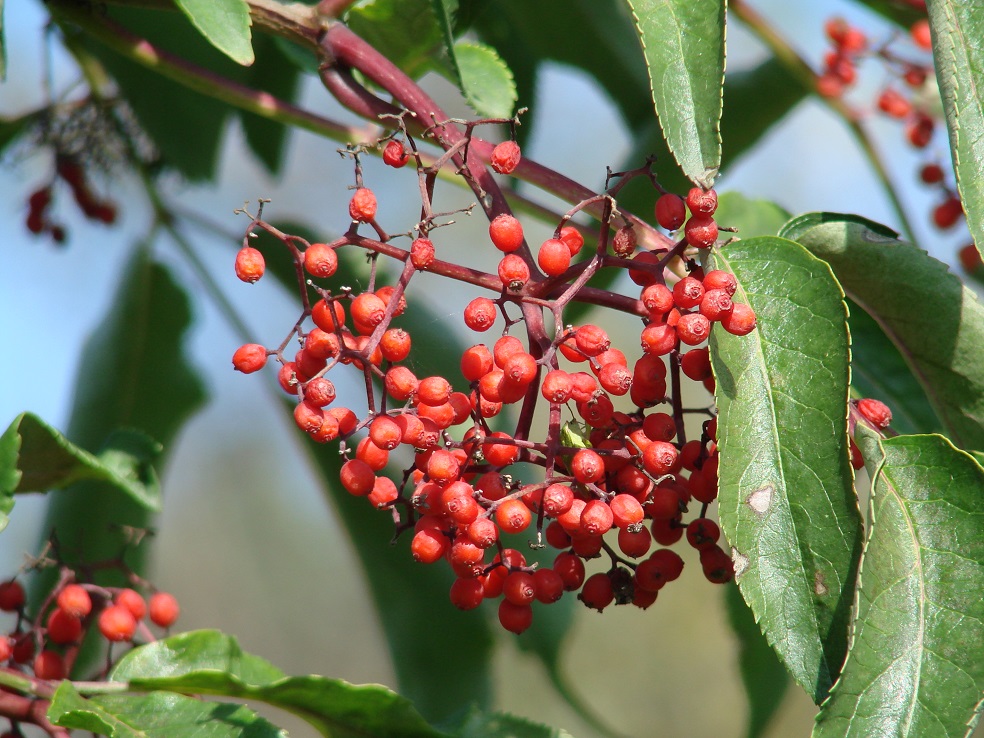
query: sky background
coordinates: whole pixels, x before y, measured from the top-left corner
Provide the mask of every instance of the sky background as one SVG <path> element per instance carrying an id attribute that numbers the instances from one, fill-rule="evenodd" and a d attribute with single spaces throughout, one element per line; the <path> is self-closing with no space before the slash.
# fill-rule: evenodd
<path id="1" fill-rule="evenodd" d="M 395 683 L 379 629 L 344 534 L 327 508 L 272 389 L 272 377 L 244 377 L 231 371 L 228 359 L 242 340 L 215 306 L 174 245 L 162 239 L 153 249 L 191 291 L 196 322 L 186 350 L 209 390 L 209 403 L 187 424 L 164 472 L 166 508 L 159 522 L 155 582 L 178 595 L 184 607 L 182 627 L 222 627 L 288 672 L 315 672 L 359 682 Z M 19 149 L 0 166 L 0 217 L 4 266 L 0 270 L 0 342 L 6 358 L 0 365 L 0 421 L 4 424 L 26 409 L 63 429 L 67 424 L 81 346 L 107 310 L 128 252 L 145 235 L 150 211 L 134 181 L 97 182 L 98 190 L 120 204 L 120 223 L 111 229 L 79 219 L 66 192 L 58 198 L 55 213 L 69 225 L 70 239 L 63 249 L 23 228 L 27 196 L 49 175 L 51 159 Z M 628 735 L 644 735 L 657 714 L 667 735 L 738 736 L 745 704 L 735 677 L 735 654 L 716 590 L 693 576 L 648 612 L 580 613 L 571 636 L 569 668 L 590 703 Z M 292 133 L 284 179 L 271 178 L 244 147 L 240 130 L 232 125 L 225 140 L 218 183 L 196 187 L 168 177 L 163 184 L 173 204 L 207 216 L 230 236 L 186 228 L 198 255 L 258 342 L 277 344 L 296 316 L 295 302 L 272 284 L 241 285 L 232 274 L 234 251 L 246 222 L 231 211 L 260 196 L 271 198 L 272 219 L 301 219 L 331 235 L 343 221 L 350 171 L 335 152 L 339 145 L 300 131 Z M 854 212 L 898 228 L 891 208 L 843 125 L 815 101 L 800 104 L 755 150 L 720 175 L 716 189 L 775 201 L 794 214 L 812 210 Z M 607 165 L 617 166 L 631 146 L 615 110 L 594 82 L 571 68 L 550 67 L 531 105 L 536 130 L 524 153 L 590 186 L 599 186 Z M 19 2 L 4 7 L 9 79 L 0 86 L 0 116 L 10 116 L 41 104 L 44 10 L 41 3 Z M 933 201 L 915 175 L 922 159 L 900 145 L 901 126 L 876 119 L 872 130 L 892 155 L 888 163 L 923 248 L 947 262 L 968 238 L 964 231 L 940 237 L 927 226 Z M 539 666 L 507 643 L 498 659 L 501 707 L 589 736 L 593 732 L 545 689 Z M 825 48 L 820 29 L 826 17 L 840 13 L 885 37 L 887 32 L 871 15 L 845 3 L 792 3 L 763 0 L 755 3 L 816 66 Z M 42 498 L 19 499 L 10 525 L 0 538 L 0 576 L 15 570 L 38 546 Z M 382 165 L 369 161 L 366 175 L 391 223 L 415 222 L 414 199 L 401 196 L 413 175 L 379 177 Z M 813 710 L 808 698 L 793 691 L 771 735 L 805 734 Z M 729 73 L 762 59 L 762 51 L 736 23 L 729 30 Z M 309 79 L 302 96 L 305 106 L 330 117 L 352 121 Z M 458 321 L 467 292 L 441 287 L 433 309 Z M 54 44 L 55 88 L 62 90 L 76 81 L 75 71 Z M 439 233 L 440 239 L 480 238 L 484 229 L 479 218 Z M 877 90 L 884 79 L 877 68 L 862 68 L 866 89 Z M 604 642 L 602 668 L 593 662 L 589 645 Z M 937 139 L 930 150 L 946 161 L 945 140 Z M 441 80 L 427 81 L 434 94 L 448 95 Z M 633 675 L 629 685 L 604 675 Z M 341 396 L 359 387 L 338 383 Z M 709 697 L 721 711 L 702 710 Z M 453 191 L 444 202 L 468 199 Z"/>

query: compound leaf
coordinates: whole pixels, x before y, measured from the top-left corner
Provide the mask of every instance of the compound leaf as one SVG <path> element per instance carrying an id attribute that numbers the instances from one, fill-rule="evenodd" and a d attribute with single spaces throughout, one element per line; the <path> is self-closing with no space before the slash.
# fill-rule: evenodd
<path id="1" fill-rule="evenodd" d="M 254 60 L 251 38 L 249 8 L 246 0 L 176 0 L 176 3 L 202 35 L 215 47 L 234 61 L 245 66 L 252 64 Z"/>
<path id="2" fill-rule="evenodd" d="M 949 133 L 951 152 L 957 183 L 967 218 L 968 226 L 979 251 L 984 252 L 984 92 L 984 8 L 980 4 L 956 0 L 930 0 L 927 4 L 932 32 L 935 67 Z"/>
<path id="3" fill-rule="evenodd" d="M 856 216 L 828 213 L 810 213 L 793 219 L 783 228 L 783 234 L 799 242 L 830 265 L 847 294 L 880 325 L 907 363 L 946 430 L 958 446 L 974 449 L 984 448 L 984 305 L 944 265 L 913 245 L 899 240 L 892 230 Z"/>
<path id="4" fill-rule="evenodd" d="M 817 718 L 813 738 L 884 736 L 969 736 L 978 719 L 984 688 L 984 573 L 984 467 L 940 435 L 900 436 L 884 440 L 859 424 L 856 438 L 873 481 L 870 509 L 871 525 L 863 556 L 851 648 L 839 680 Z"/>
<path id="5" fill-rule="evenodd" d="M 763 631 L 794 680 L 818 703 L 824 699 L 837 674 L 847 649 L 847 629 L 861 539 L 861 523 L 848 457 L 846 412 L 849 377 L 849 351 L 843 295 L 828 266 L 795 243 L 775 237 L 758 237 L 734 243 L 711 254 L 712 267 L 734 272 L 740 285 L 736 298 L 749 304 L 758 316 L 758 327 L 746 337 L 731 336 L 715 326 L 710 342 L 718 408 L 720 520 L 731 547 L 739 588 Z"/>
<path id="6" fill-rule="evenodd" d="M 725 56 L 725 31 L 726 3 L 721 0 L 627 0 L 634 16 L 647 64 L 655 110 L 669 147 L 684 173 L 693 183 L 708 188 L 713 185 L 721 163 L 721 125 Z"/>

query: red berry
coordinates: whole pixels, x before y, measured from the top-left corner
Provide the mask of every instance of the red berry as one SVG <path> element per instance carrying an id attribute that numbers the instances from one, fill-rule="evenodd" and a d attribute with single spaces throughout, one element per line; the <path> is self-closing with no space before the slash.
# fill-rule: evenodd
<path id="1" fill-rule="evenodd" d="M 982 260 L 981 255 L 973 242 L 961 248 L 958 253 L 958 257 L 963 269 L 969 273 L 974 273 L 982 267 Z"/>
<path id="2" fill-rule="evenodd" d="M 459 578 L 451 585 L 449 596 L 453 605 L 459 609 L 464 610 L 470 610 L 478 607 L 484 599 L 484 586 L 479 578 Z"/>
<path id="3" fill-rule="evenodd" d="M 708 215 L 697 214 L 692 216 L 686 223 L 685 228 L 685 236 L 688 244 L 698 248 L 709 248 L 716 242 L 718 235 L 718 227 L 713 217 Z"/>
<path id="4" fill-rule="evenodd" d="M 919 113 L 908 121 L 905 128 L 905 133 L 906 137 L 913 146 L 917 148 L 923 148 L 927 146 L 932 138 L 935 126 L 933 118 L 923 113 Z"/>
<path id="5" fill-rule="evenodd" d="M 928 163 L 921 168 L 919 174 L 921 181 L 927 184 L 934 184 L 943 181 L 944 177 L 944 171 L 937 163 Z"/>
<path id="6" fill-rule="evenodd" d="M 686 376 L 695 381 L 702 381 L 713 375 L 709 357 L 709 351 L 705 348 L 690 350 L 681 357 L 681 369 Z"/>
<path id="7" fill-rule="evenodd" d="M 328 278 L 334 275 L 338 266 L 338 259 L 336 251 L 324 243 L 316 243 L 310 245 L 304 252 L 304 266 L 307 272 L 315 277 Z"/>
<path id="8" fill-rule="evenodd" d="M 356 190 L 349 204 L 349 213 L 352 220 L 359 222 L 369 222 L 374 219 L 377 211 L 377 203 L 376 198 L 371 189 L 363 187 Z"/>
<path id="9" fill-rule="evenodd" d="M 705 292 L 704 296 L 701 300 L 699 307 L 700 313 L 706 317 L 709 321 L 719 321 L 725 314 L 730 313 L 733 308 L 733 302 L 731 297 L 726 290 L 720 289 L 712 289 Z"/>
<path id="10" fill-rule="evenodd" d="M 910 101 L 893 88 L 889 87 L 884 90 L 879 97 L 877 104 L 879 109 L 890 117 L 901 119 L 907 117 L 911 111 L 912 107 Z"/>
<path id="11" fill-rule="evenodd" d="M 734 569 L 731 557 L 717 545 L 700 550 L 700 560 L 705 577 L 711 582 L 721 584 L 726 583 L 734 578 Z"/>
<path id="12" fill-rule="evenodd" d="M 424 238 L 417 238 L 412 242 L 410 252 L 410 259 L 416 269 L 421 270 L 426 270 L 434 263 L 436 253 L 434 245 L 431 240 Z"/>
<path id="13" fill-rule="evenodd" d="M 351 459 L 343 464 L 340 470 L 340 481 L 344 488 L 351 494 L 357 496 L 367 495 L 372 489 L 375 483 L 375 472 L 368 464 L 358 459 Z"/>
<path id="14" fill-rule="evenodd" d="M 53 610 L 47 619 L 47 637 L 53 643 L 61 645 L 76 642 L 82 634 L 82 624 L 79 616 L 74 615 L 59 607 Z"/>
<path id="15" fill-rule="evenodd" d="M 0 584 L 0 610 L 10 612 L 20 609 L 24 604 L 26 600 L 25 592 L 22 585 L 16 580 L 9 580 Z"/>
<path id="16" fill-rule="evenodd" d="M 613 602 L 615 598 L 613 584 L 607 573 L 599 572 L 586 579 L 577 598 L 587 606 L 600 612 Z"/>
<path id="17" fill-rule="evenodd" d="M 358 327 L 360 323 L 365 327 L 373 328 L 384 320 L 386 308 L 386 303 L 373 292 L 365 292 L 357 296 L 351 303 L 350 310 L 353 321 Z"/>
<path id="18" fill-rule="evenodd" d="M 685 309 L 697 306 L 705 294 L 705 289 L 701 281 L 693 277 L 688 276 L 682 279 L 675 284 L 673 290 L 673 298 L 677 307 Z"/>
<path id="19" fill-rule="evenodd" d="M 933 212 L 933 220 L 935 225 L 941 229 L 946 229 L 955 225 L 963 214 L 962 204 L 959 197 L 952 196 L 936 207 Z"/>
<path id="20" fill-rule="evenodd" d="M 919 48 L 926 50 L 932 50 L 932 44 L 931 31 L 928 19 L 920 19 L 915 22 L 910 30 L 910 34 L 913 41 Z"/>
<path id="21" fill-rule="evenodd" d="M 517 605 L 527 605 L 533 602 L 536 596 L 536 586 L 534 576 L 530 573 L 517 570 L 509 573 L 504 580 L 503 589 L 503 595 L 505 599 Z"/>
<path id="22" fill-rule="evenodd" d="M 663 441 L 654 441 L 643 451 L 643 464 L 647 472 L 656 477 L 665 475 L 674 471 L 677 464 L 679 453 L 677 449 L 673 444 Z"/>
<path id="23" fill-rule="evenodd" d="M 735 303 L 731 313 L 726 315 L 721 318 L 721 324 L 724 329 L 731 334 L 741 336 L 746 335 L 752 331 L 756 325 L 756 317 L 754 312 L 749 306 L 742 303 Z"/>
<path id="24" fill-rule="evenodd" d="M 441 559 L 449 547 L 449 539 L 438 529 L 424 528 L 416 532 L 411 542 L 411 552 L 413 559 L 419 563 L 433 563 Z"/>
<path id="25" fill-rule="evenodd" d="M 489 330 L 495 322 L 498 312 L 496 305 L 491 299 L 484 297 L 479 297 L 472 300 L 466 307 L 464 313 L 464 320 L 467 327 L 472 330 L 478 332 L 483 332 Z"/>
<path id="26" fill-rule="evenodd" d="M 578 254 L 582 248 L 584 243 L 584 239 L 581 233 L 573 226 L 565 226 L 560 230 L 559 238 L 567 245 L 572 257 Z"/>
<path id="27" fill-rule="evenodd" d="M 857 406 L 858 410 L 863 417 L 877 427 L 883 429 L 890 425 L 892 418 L 892 413 L 889 407 L 878 400 L 865 398 L 858 401 Z"/>
<path id="28" fill-rule="evenodd" d="M 106 607 L 100 614 L 98 620 L 98 626 L 103 637 L 112 642 L 130 641 L 136 630 L 137 621 L 131 611 L 126 606 L 117 604 Z"/>
<path id="29" fill-rule="evenodd" d="M 126 588 L 117 593 L 114 599 L 114 604 L 127 608 L 136 620 L 142 619 L 146 613 L 146 603 L 143 597 L 139 593 L 132 589 Z"/>
<path id="30" fill-rule="evenodd" d="M 686 199 L 686 203 L 692 214 L 697 215 L 699 214 L 709 216 L 715 212 L 718 204 L 718 200 L 716 192 L 712 189 L 705 191 L 698 187 L 694 187 L 688 193 Z"/>
<path id="31" fill-rule="evenodd" d="M 520 533 L 528 527 L 532 519 L 531 511 L 523 502 L 517 499 L 504 500 L 495 510 L 495 519 L 501 530 L 506 533 Z"/>
<path id="32" fill-rule="evenodd" d="M 67 668 L 63 657 L 57 652 L 48 650 L 44 650 L 37 655 L 34 661 L 33 668 L 36 678 L 44 680 L 59 680 L 64 679 L 67 675 Z"/>
<path id="33" fill-rule="evenodd" d="M 536 600 L 545 604 L 550 604 L 557 601 L 562 597 L 564 590 L 564 580 L 554 569 L 546 568 L 541 568 L 534 571 L 535 588 L 536 592 L 535 596 Z"/>
<path id="34" fill-rule="evenodd" d="M 500 603 L 498 610 L 498 618 L 503 628 L 518 635 L 528 629 L 532 623 L 533 615 L 532 609 L 530 605 L 517 605 L 504 598 Z"/>
<path id="35" fill-rule="evenodd" d="M 257 249 L 250 247 L 243 247 L 237 253 L 235 264 L 235 271 L 238 278 L 242 281 L 249 283 L 254 283 L 260 279 L 263 275 L 265 270 L 265 260 L 261 252 Z"/>
<path id="36" fill-rule="evenodd" d="M 390 140 L 383 149 L 382 159 L 385 164 L 394 168 L 400 168 L 406 165 L 411 155 L 402 142 L 395 140 Z"/>
<path id="37" fill-rule="evenodd" d="M 268 356 L 266 348 L 258 344 L 245 344 L 236 350 L 232 358 L 234 369 L 245 374 L 252 373 L 258 371 L 264 367 Z"/>
<path id="38" fill-rule="evenodd" d="M 508 214 L 500 214 L 491 221 L 489 228 L 489 234 L 494 246 L 502 252 L 510 253 L 520 248 L 524 239 L 522 226 L 516 218 Z"/>
<path id="39" fill-rule="evenodd" d="M 0 663 L 5 663 L 10 659 L 13 653 L 13 645 L 10 638 L 5 636 L 0 636 Z"/>
<path id="40" fill-rule="evenodd" d="M 497 270 L 498 275 L 503 285 L 504 289 L 515 292 L 521 290 L 530 278 L 530 270 L 526 263 L 520 256 L 513 254 L 506 254 L 499 263 Z"/>
<path id="41" fill-rule="evenodd" d="M 676 328 L 680 341 L 688 345 L 696 345 L 706 340 L 710 332 L 710 321 L 703 314 L 699 313 L 689 313 L 681 317 Z"/>
<path id="42" fill-rule="evenodd" d="M 613 512 L 607 503 L 598 499 L 588 501 L 581 513 L 580 524 L 581 531 L 592 536 L 600 536 L 610 530 L 614 522 Z"/>
<path id="43" fill-rule="evenodd" d="M 541 394 L 548 402 L 555 403 L 565 403 L 570 399 L 573 388 L 573 382 L 570 374 L 562 370 L 551 370 L 544 377 L 541 387 Z"/>
<path id="44" fill-rule="evenodd" d="M 409 356 L 412 343 L 410 335 L 404 330 L 400 328 L 390 328 L 385 331 L 382 336 L 378 347 L 383 357 L 387 360 L 393 362 L 401 362 Z"/>
<path id="45" fill-rule="evenodd" d="M 70 614 L 79 619 L 83 618 L 91 612 L 92 606 L 92 602 L 89 594 L 82 585 L 74 584 L 68 584 L 61 589 L 56 599 L 58 607 Z"/>
<path id="46" fill-rule="evenodd" d="M 541 246 L 537 256 L 537 263 L 547 276 L 558 276 L 564 273 L 570 265 L 571 259 L 571 253 L 566 243 L 559 239 L 547 239 Z"/>
<path id="47" fill-rule="evenodd" d="M 657 201 L 655 207 L 655 216 L 659 225 L 667 230 L 674 231 L 680 228 L 683 224 L 686 218 L 686 210 L 684 200 L 677 195 L 668 193 L 661 196 Z"/>
<path id="48" fill-rule="evenodd" d="M 720 530 L 718 525 L 711 520 L 704 518 L 697 518 L 688 525 L 686 531 L 686 536 L 689 544 L 694 548 L 698 550 L 703 550 L 715 546 L 720 537 Z"/>
<path id="49" fill-rule="evenodd" d="M 494 147 L 490 159 L 492 168 L 497 172 L 501 174 L 511 174 L 519 163 L 521 159 L 521 150 L 518 144 L 514 141 L 509 140 L 500 143 Z"/>

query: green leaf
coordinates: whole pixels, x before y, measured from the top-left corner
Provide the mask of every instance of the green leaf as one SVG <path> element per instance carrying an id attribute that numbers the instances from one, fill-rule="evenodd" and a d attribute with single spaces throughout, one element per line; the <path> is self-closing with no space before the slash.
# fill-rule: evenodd
<path id="1" fill-rule="evenodd" d="M 57 690 L 48 711 L 48 718 L 56 725 L 68 728 L 89 731 L 112 738 L 286 738 L 286 734 L 246 707 L 232 704 L 208 702 L 174 693 L 160 692 L 144 695 L 117 694 L 97 696 L 87 699 L 81 697 L 69 681 L 63 681 Z"/>
<path id="2" fill-rule="evenodd" d="M 461 88 L 466 100 L 475 112 L 482 116 L 488 117 L 507 118 L 512 116 L 517 99 L 517 90 L 512 74 L 509 69 L 493 48 L 486 45 L 470 42 L 457 42 L 454 47 L 454 56 L 460 74 Z"/>
<path id="3" fill-rule="evenodd" d="M 725 591 L 726 610 L 731 628 L 738 640 L 738 664 L 749 707 L 749 713 L 745 736 L 749 738 L 760 736 L 780 706 L 789 684 L 789 675 L 759 628 L 751 611 L 743 600 L 740 592 L 736 586 L 729 585 Z"/>
<path id="4" fill-rule="evenodd" d="M 984 449 L 984 308 L 976 297 L 946 266 L 911 244 L 897 240 L 892 230 L 857 217 L 830 213 L 811 213 L 789 221 L 783 232 L 829 263 L 847 294 L 877 322 L 902 355 L 951 438 L 961 447 Z"/>
<path id="5" fill-rule="evenodd" d="M 253 63 L 254 57 L 251 41 L 249 6 L 245 0 L 176 0 L 176 3 L 202 35 L 217 49 L 239 64 L 247 66 Z"/>
<path id="6" fill-rule="evenodd" d="M 784 208 L 770 201 L 762 199 L 754 200 L 736 192 L 726 192 L 719 196 L 718 208 L 715 212 L 715 219 L 724 226 L 734 227 L 738 229 L 735 235 L 740 239 L 747 239 L 759 236 L 774 236 L 789 219 L 790 215 Z"/>
<path id="7" fill-rule="evenodd" d="M 6 80 L 7 57 L 6 50 L 5 34 L 4 13 L 4 0 L 0 0 L 0 83 Z"/>
<path id="8" fill-rule="evenodd" d="M 693 183 L 708 188 L 712 186 L 721 164 L 721 122 L 725 57 L 725 27 L 726 3 L 722 0 L 627 0 L 635 18 L 638 33 L 646 59 L 655 109 L 667 143 L 684 173 Z"/>
<path id="9" fill-rule="evenodd" d="M 324 735 L 333 738 L 358 738 L 369 735 L 380 738 L 439 737 L 440 733 L 427 724 L 409 701 L 384 687 L 376 685 L 359 686 L 318 676 L 286 677 L 275 667 L 255 656 L 243 653 L 235 639 L 216 631 L 194 631 L 143 646 L 126 655 L 109 675 L 111 680 L 128 682 L 132 689 L 177 691 L 263 701 L 301 717 L 313 725 Z"/>
<path id="10" fill-rule="evenodd" d="M 901 433 L 913 433 L 936 432 L 942 428 L 924 391 L 896 347 L 873 318 L 852 301 L 848 300 L 850 316 L 849 322 L 852 347 L 852 385 L 862 397 L 872 397 L 888 403 L 893 411 L 892 428 Z"/>
<path id="11" fill-rule="evenodd" d="M 907 31 L 915 21 L 926 17 L 926 10 L 915 3 L 902 3 L 891 0 L 860 0 L 861 3 L 897 25 L 902 29 Z"/>
<path id="12" fill-rule="evenodd" d="M 99 480 L 126 494 L 143 507 L 154 512 L 161 510 L 159 481 L 151 463 L 161 452 L 161 446 L 139 432 L 119 431 L 110 436 L 100 452 L 95 455 L 71 443 L 58 431 L 32 413 L 21 413 L 0 437 L 0 515 L 0 531 L 8 523 L 6 515 L 13 508 L 13 493 L 38 492 L 66 488 L 81 480 Z"/>
<path id="13" fill-rule="evenodd" d="M 492 648 L 492 634 L 488 622 L 477 613 L 461 613 L 451 605 L 448 594 L 455 577 L 448 567 L 437 564 L 430 566 L 415 563 L 408 552 L 409 536 L 404 536 L 394 545 L 387 545 L 393 535 L 392 516 L 375 509 L 362 498 L 352 497 L 338 482 L 342 460 L 336 450 L 300 438 L 311 455 L 312 464 L 322 476 L 324 492 L 349 533 L 353 547 L 365 571 L 366 577 L 389 646 L 400 690 L 427 719 L 440 720 L 473 702 L 484 708 L 491 700 L 490 656 Z M 393 325 L 413 326 L 413 347 L 407 364 L 420 377 L 447 373 L 446 355 L 465 350 L 454 334 L 442 329 L 445 321 L 418 301 L 410 301 L 406 312 Z M 267 268 L 290 292 L 296 292 L 296 271 L 282 246 L 267 237 L 261 237 L 260 246 L 267 257 Z M 369 279 L 364 257 L 354 250 L 343 249 L 333 284 L 365 285 Z M 301 235 L 312 242 L 317 240 L 308 228 L 292 223 L 276 224 L 285 233 Z M 389 283 L 381 272 L 376 284 Z"/>
<path id="14" fill-rule="evenodd" d="M 457 738 L 572 738 L 566 730 L 552 728 L 534 723 L 526 719 L 503 713 L 486 713 L 472 708 L 462 721 L 449 732 Z"/>
<path id="15" fill-rule="evenodd" d="M 418 77 L 432 67 L 435 53 L 445 36 L 430 0 L 372 0 L 366 3 L 351 7 L 345 15 L 345 21 L 353 31 L 379 51 L 411 77 Z"/>
<path id="16" fill-rule="evenodd" d="M 841 292 L 827 265 L 793 242 L 772 236 L 739 241 L 712 253 L 711 265 L 735 273 L 740 287 L 735 297 L 750 304 L 758 318 L 758 327 L 746 337 L 732 336 L 715 327 L 710 342 L 718 408 L 720 515 L 722 528 L 731 544 L 737 582 L 759 625 L 796 682 L 818 703 L 826 696 L 846 653 L 848 619 L 861 540 L 861 523 L 848 457 L 846 412 L 849 376 L 846 313 Z"/>
<path id="17" fill-rule="evenodd" d="M 30 125 L 36 121 L 38 116 L 34 113 L 30 113 L 21 116 L 10 118 L 0 118 L 0 153 L 29 129 Z M 2 12 L 2 0 L 0 0 L 0 12 Z"/>
<path id="18" fill-rule="evenodd" d="M 975 460 L 939 435 L 901 436 L 881 441 L 875 433 L 859 425 L 857 439 L 873 482 L 870 512 L 871 527 L 863 556 L 851 648 L 839 680 L 817 718 L 814 738 L 849 736 L 964 736 L 974 732 L 984 691 L 984 557 L 984 470 Z"/>
<path id="19" fill-rule="evenodd" d="M 87 340 L 80 361 L 71 418 L 66 436 L 79 446 L 94 449 L 118 427 L 136 428 L 158 440 L 167 452 L 186 419 L 202 404 L 205 394 L 198 376 L 187 363 L 183 347 L 192 318 L 188 298 L 166 269 L 152 260 L 148 248 L 139 247 L 120 274 L 120 284 L 98 329 Z M 51 497 L 45 523 L 40 528 L 45 539 L 52 530 L 58 535 L 65 563 L 88 562 L 117 557 L 129 541 L 125 525 L 145 529 L 151 521 L 147 508 L 109 484 L 88 480 L 72 486 L 71 493 Z M 31 598 L 40 598 L 49 591 L 57 572 L 51 569 L 35 579 Z M 128 552 L 127 562 L 139 572 L 147 546 L 136 546 Z M 97 582 L 120 586 L 125 580 L 119 573 L 100 572 Z M 112 454 L 135 450 L 117 443 Z M 164 455 L 156 462 L 164 467 Z"/>
<path id="20" fill-rule="evenodd" d="M 967 223 L 979 251 L 984 255 L 984 95 L 984 7 L 961 0 L 930 0 L 927 4 L 932 32 L 935 67 L 949 133 L 951 152 L 958 187 L 967 219 Z"/>

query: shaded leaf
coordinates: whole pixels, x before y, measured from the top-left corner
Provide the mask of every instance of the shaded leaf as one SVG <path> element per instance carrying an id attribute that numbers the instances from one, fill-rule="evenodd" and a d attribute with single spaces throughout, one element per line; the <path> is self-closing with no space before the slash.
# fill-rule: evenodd
<path id="1" fill-rule="evenodd" d="M 916 21 L 926 17 L 926 10 L 913 3 L 902 3 L 891 0 L 859 0 L 862 4 L 872 9 L 880 15 L 906 30 Z"/>
<path id="2" fill-rule="evenodd" d="M 32 113 L 12 118 L 0 118 L 0 153 L 2 153 L 6 147 L 18 139 L 24 133 L 30 129 L 30 125 L 34 123 L 38 116 Z M 2 5 L 2 0 L 0 0 L 0 5 Z"/>
<path id="3" fill-rule="evenodd" d="M 726 4 L 723 0 L 626 0 L 632 10 L 646 59 L 655 109 L 668 146 L 687 178 L 695 184 L 708 188 L 713 185 L 721 163 L 721 125 L 725 56 L 725 26 Z"/>
<path id="4" fill-rule="evenodd" d="M 737 192 L 727 192 L 719 195 L 719 201 L 714 217 L 721 225 L 738 228 L 736 235 L 739 239 L 747 239 L 759 236 L 774 236 L 789 219 L 790 214 L 780 206 L 770 201 L 762 199 L 753 200 Z"/>
<path id="5" fill-rule="evenodd" d="M 893 411 L 892 428 L 901 433 L 922 433 L 943 430 L 922 388 L 896 347 L 873 318 L 853 301 L 848 300 L 852 358 L 852 385 L 862 397 L 872 397 L 886 402 Z"/>
<path id="6" fill-rule="evenodd" d="M 5 36 L 4 13 L 4 0 L 0 0 L 0 82 L 5 81 L 6 77 L 7 60 Z"/>
<path id="7" fill-rule="evenodd" d="M 967 223 L 979 251 L 984 255 L 984 95 L 984 7 L 961 0 L 929 0 L 927 4 L 932 34 L 936 72 L 949 134 L 951 152 L 958 188 L 967 218 Z"/>
<path id="8" fill-rule="evenodd" d="M 141 506 L 153 511 L 160 511 L 160 492 L 159 481 L 151 463 L 161 452 L 161 446 L 140 432 L 119 431 L 110 436 L 103 448 L 95 455 L 71 443 L 58 431 L 31 413 L 21 413 L 0 437 L 0 511 L 3 515 L 0 530 L 7 525 L 7 515 L 13 508 L 13 493 L 40 492 L 68 487 L 81 480 L 95 480 L 105 483 L 127 495 Z"/>
<path id="9" fill-rule="evenodd" d="M 85 730 L 114 738 L 286 738 L 286 734 L 244 706 L 224 703 L 208 702 L 178 694 L 159 692 L 143 695 L 119 694 L 97 696 L 87 699 L 80 696 L 69 681 L 63 681 L 56 692 L 48 712 L 48 717 L 54 724 L 73 729 Z"/>
<path id="10" fill-rule="evenodd" d="M 848 736 L 968 736 L 979 718 L 984 685 L 984 571 L 984 470 L 971 456 L 956 449 L 948 440 L 939 435 L 900 436 L 883 441 L 873 432 L 858 425 L 857 439 L 873 482 L 870 513 L 871 527 L 863 556 L 851 648 L 839 680 L 819 714 L 813 735 L 817 738 Z"/>
<path id="11" fill-rule="evenodd" d="M 552 728 L 534 723 L 523 718 L 503 713 L 485 713 L 473 708 L 459 724 L 449 731 L 453 735 L 459 738 L 570 738 L 570 734 L 566 730 Z"/>
<path id="12" fill-rule="evenodd" d="M 826 695 L 846 654 L 847 628 L 861 538 L 861 524 L 848 457 L 846 410 L 849 378 L 846 312 L 840 290 L 827 265 L 793 242 L 772 236 L 739 241 L 712 253 L 711 265 L 735 273 L 740 286 L 736 298 L 751 305 L 758 317 L 758 327 L 746 337 L 731 336 L 715 326 L 710 343 L 718 407 L 720 519 L 735 559 L 736 579 L 763 632 L 794 679 L 819 703 Z"/>
<path id="13" fill-rule="evenodd" d="M 482 116 L 489 117 L 507 118 L 512 116 L 517 98 L 516 86 L 511 72 L 495 50 L 483 44 L 460 42 L 454 45 L 454 57 L 460 74 L 461 88 L 466 100 L 475 112 Z"/>
<path id="14" fill-rule="evenodd" d="M 379 51 L 411 77 L 418 77 L 434 65 L 434 53 L 441 45 L 445 37 L 430 0 L 371 0 L 369 2 L 351 7 L 345 15 L 345 21 L 353 31 Z"/>
<path id="15" fill-rule="evenodd" d="M 745 735 L 749 738 L 760 736 L 780 706 L 789 684 L 789 675 L 764 636 L 751 611 L 744 601 L 737 587 L 729 585 L 725 593 L 726 609 L 730 626 L 738 640 L 738 664 L 749 707 L 749 713 Z"/>
<path id="16" fill-rule="evenodd" d="M 178 6 L 203 36 L 214 46 L 234 61 L 242 65 L 251 65 L 254 60 L 251 38 L 249 8 L 246 0 L 175 0 Z"/>
<path id="17" fill-rule="evenodd" d="M 912 244 L 897 240 L 894 231 L 856 216 L 827 213 L 811 213 L 792 219 L 783 232 L 829 263 L 848 296 L 873 317 L 902 355 L 951 438 L 961 447 L 984 449 L 984 309 L 975 295 L 941 263 Z"/>

